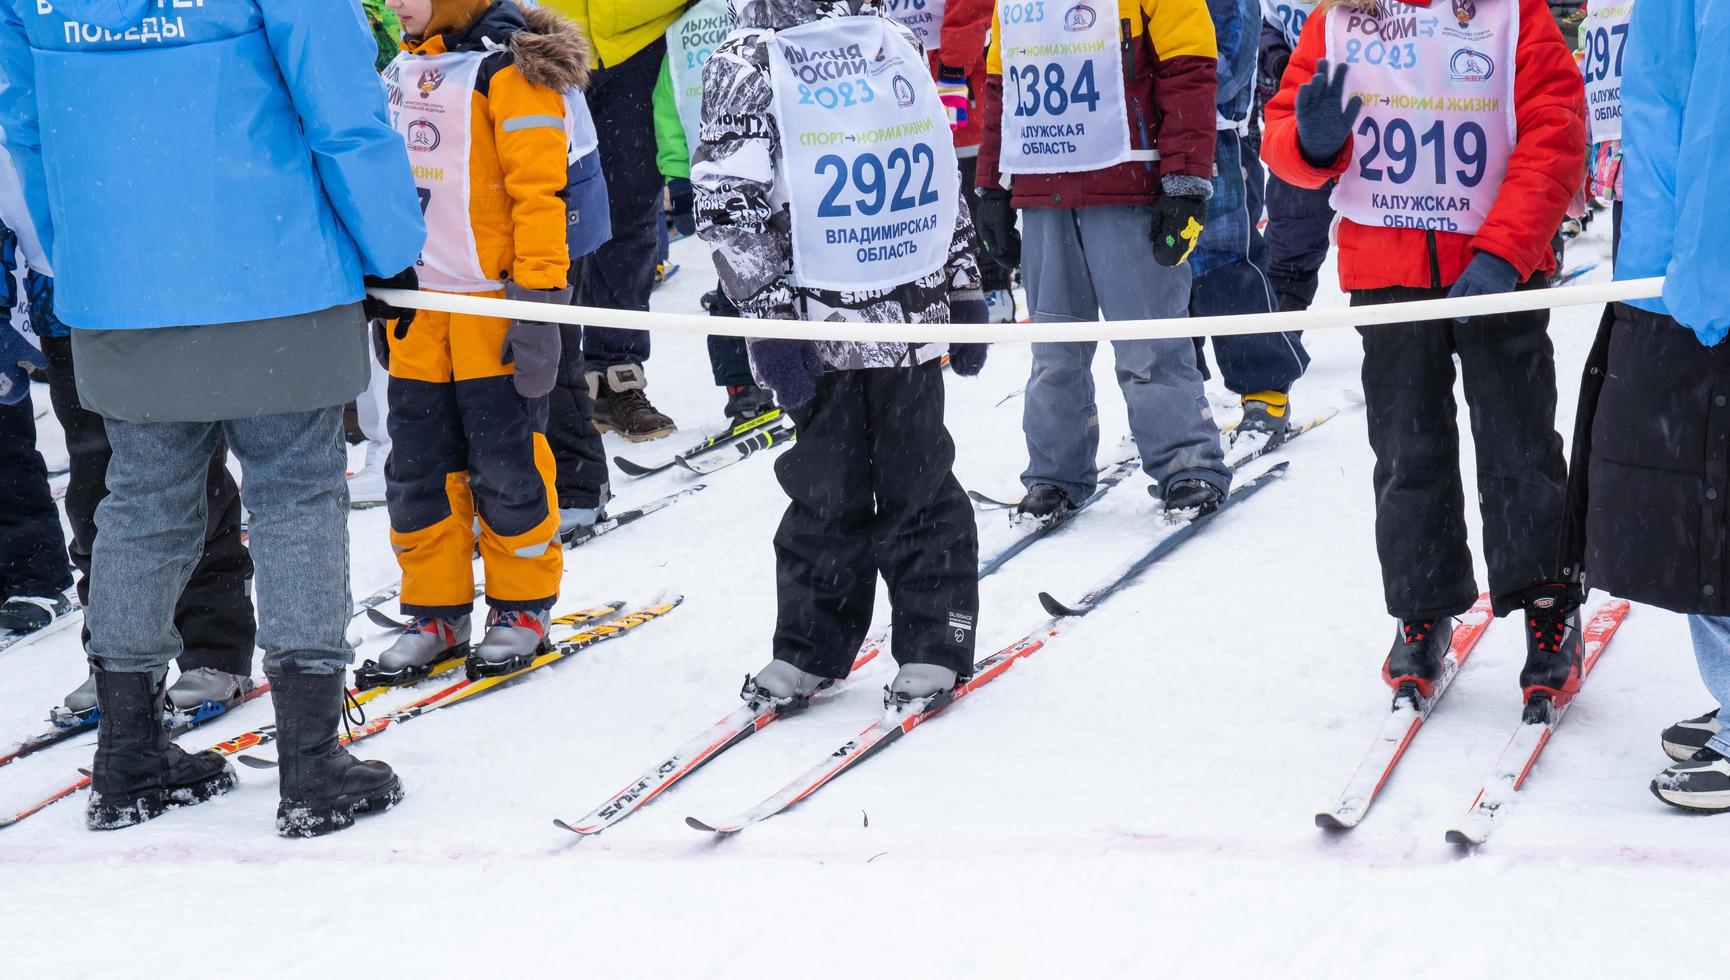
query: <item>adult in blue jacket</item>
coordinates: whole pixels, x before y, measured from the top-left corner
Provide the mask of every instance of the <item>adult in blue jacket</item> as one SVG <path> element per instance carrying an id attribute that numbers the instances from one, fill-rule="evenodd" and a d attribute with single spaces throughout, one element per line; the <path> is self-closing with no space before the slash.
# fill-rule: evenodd
<path id="1" fill-rule="evenodd" d="M 94 551 L 88 649 L 97 678 L 100 725 L 87 823 L 93 830 L 127 826 L 229 790 L 235 774 L 215 753 L 188 755 L 171 744 L 162 726 L 166 665 L 180 653 L 174 605 L 203 548 L 206 467 L 220 439 L 242 464 L 257 578 L 260 641 L 275 703 L 282 765 L 278 831 L 289 836 L 321 834 L 395 802 L 402 786 L 386 764 L 353 760 L 335 741 L 350 650 L 344 638 L 350 602 L 341 409 L 368 381 L 363 277 L 409 283 L 425 234 L 404 145 L 389 127 L 370 34 L 355 0 L 51 0 L 0 0 L 0 128 L 20 172 L 32 220 L 57 279 L 55 313 L 71 328 L 80 400 L 104 418 L 113 453 Z"/>
<path id="2" fill-rule="evenodd" d="M 1587 366 L 1575 439 L 1571 512 L 1585 533 L 1584 568 L 1590 584 L 1638 601 L 1687 614 L 1703 681 L 1721 707 L 1730 707 L 1730 345 L 1723 343 L 1730 328 L 1730 249 L 1719 227 L 1717 200 L 1730 173 L 1730 67 L 1721 54 L 1730 47 L 1730 0 L 1650 0 L 1635 6 L 1625 55 L 1622 237 L 1615 268 L 1618 280 L 1665 276 L 1662 298 L 1609 308 Z M 1662 734 L 1663 749 L 1677 762 L 1652 781 L 1652 792 L 1669 804 L 1693 810 L 1730 811 L 1730 739 L 1715 711 L 1673 725 Z"/>

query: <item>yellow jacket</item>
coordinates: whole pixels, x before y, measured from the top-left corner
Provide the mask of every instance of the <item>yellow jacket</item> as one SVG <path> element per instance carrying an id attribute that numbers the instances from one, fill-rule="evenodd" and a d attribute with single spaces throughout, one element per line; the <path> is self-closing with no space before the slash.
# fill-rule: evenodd
<path id="1" fill-rule="evenodd" d="M 559 11 L 578 23 L 590 37 L 596 49 L 600 67 L 613 67 L 636 54 L 664 35 L 669 26 L 689 7 L 693 0 L 541 0 L 542 4 Z"/>

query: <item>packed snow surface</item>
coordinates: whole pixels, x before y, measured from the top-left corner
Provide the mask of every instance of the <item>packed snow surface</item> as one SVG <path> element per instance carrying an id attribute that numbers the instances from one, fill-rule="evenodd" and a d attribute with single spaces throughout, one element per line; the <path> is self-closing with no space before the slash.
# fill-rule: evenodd
<path id="1" fill-rule="evenodd" d="M 1681 617 L 1637 606 L 1492 841 L 1472 855 L 1445 844 L 1517 723 L 1522 632 L 1513 620 L 1495 624 L 1360 829 L 1331 837 L 1311 824 L 1350 777 L 1389 699 L 1377 671 L 1394 627 L 1381 606 L 1356 334 L 1336 329 L 1307 338 L 1316 361 L 1293 395 L 1298 420 L 1333 407 L 1341 414 L 1279 454 L 1291 471 L 1000 680 L 791 811 L 719 843 L 686 827 L 687 814 L 720 821 L 770 794 L 874 720 L 893 664 L 882 658 L 827 706 L 770 727 L 605 835 L 583 841 L 550 823 L 578 817 L 737 704 L 738 682 L 767 659 L 775 610 L 771 536 L 784 503 L 766 458 L 713 475 L 704 493 L 569 554 L 561 609 L 682 593 L 686 604 L 664 620 L 489 697 L 414 720 L 361 747 L 399 769 L 409 794 L 399 809 L 326 839 L 286 841 L 274 835 L 275 775 L 243 767 L 235 794 L 127 831 L 88 833 L 80 795 L 0 834 L 0 976 L 507 976 L 524 969 L 579 976 L 1091 977 L 1645 975 L 1653 937 L 1675 937 L 1722 896 L 1730 823 L 1673 812 L 1649 795 L 1663 725 L 1708 710 Z M 1139 473 L 1073 525 L 1035 546 L 983 586 L 980 655 L 1018 639 L 1043 621 L 1038 591 L 1073 602 L 1161 533 Z M 949 414 L 963 484 L 994 495 L 1017 495 L 1027 348 L 1003 343 L 979 379 L 951 379 Z M 656 335 L 649 392 L 683 427 L 674 438 L 635 447 L 608 435 L 608 451 L 648 461 L 722 421 L 701 337 Z M 0 741 L 31 733 L 86 670 L 75 630 L 0 656 Z M 90 737 L 0 771 L 0 812 L 31 802 L 90 762 Z M 1561 433 L 1571 434 L 1580 369 L 1601 310 L 1581 307 L 1556 314 Z M 397 577 L 381 508 L 351 515 L 353 591 L 361 596 Z M 656 309 L 690 312 L 714 281 L 701 243 L 687 239 L 672 246 L 682 271 L 655 295 Z M 1096 360 L 1104 463 L 1122 456 L 1127 423 L 1106 351 Z M 267 698 L 181 740 L 194 749 L 271 720 Z M 614 472 L 620 510 L 694 482 L 678 470 L 633 482 Z M 1601 258 L 1603 222 L 1568 251 L 1570 268 Z M 1001 512 L 980 513 L 983 552 L 1009 538 Z M 45 455 L 65 457 L 52 416 L 42 421 Z M 358 657 L 375 656 L 388 638 L 368 623 Z M 368 705 L 372 715 L 414 696 L 403 691 Z M 1323 305 L 1343 306 L 1327 269 Z M 1222 422 L 1236 409 L 1214 381 Z"/>

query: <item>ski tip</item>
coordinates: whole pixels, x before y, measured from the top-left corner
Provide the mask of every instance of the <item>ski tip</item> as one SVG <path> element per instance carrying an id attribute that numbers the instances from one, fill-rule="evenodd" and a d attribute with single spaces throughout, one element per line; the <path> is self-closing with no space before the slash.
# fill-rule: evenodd
<path id="1" fill-rule="evenodd" d="M 264 759 L 250 755 L 243 754 L 237 757 L 237 761 L 250 768 L 261 770 L 269 770 L 277 768 L 278 764 L 274 761 Z"/>
<path id="2" fill-rule="evenodd" d="M 586 836 L 588 831 L 580 830 L 570 825 L 561 819 L 555 818 L 552 822 L 554 826 L 559 828 L 581 836 Z"/>
<path id="3" fill-rule="evenodd" d="M 384 629 L 400 631 L 406 629 L 406 624 L 373 607 L 365 611 L 366 618 L 374 624 Z"/>
<path id="4" fill-rule="evenodd" d="M 1083 615 L 1084 611 L 1070 607 L 1058 601 L 1050 593 L 1040 592 L 1038 598 L 1040 603 L 1047 613 L 1055 617 L 1064 618 L 1075 617 Z"/>
<path id="5" fill-rule="evenodd" d="M 715 827 L 689 815 L 685 820 L 686 825 L 692 829 L 712 834 L 718 837 L 724 837 L 736 833 L 739 828 L 735 827 Z"/>
<path id="6" fill-rule="evenodd" d="M 1348 831 L 1356 827 L 1361 819 L 1361 815 L 1354 811 L 1324 811 L 1315 814 L 1315 824 L 1317 828 L 1329 831 Z"/>
<path id="7" fill-rule="evenodd" d="M 1450 844 L 1465 847 L 1474 847 L 1483 841 L 1458 829 L 1451 829 L 1446 832 L 1445 837 L 1446 842 Z"/>

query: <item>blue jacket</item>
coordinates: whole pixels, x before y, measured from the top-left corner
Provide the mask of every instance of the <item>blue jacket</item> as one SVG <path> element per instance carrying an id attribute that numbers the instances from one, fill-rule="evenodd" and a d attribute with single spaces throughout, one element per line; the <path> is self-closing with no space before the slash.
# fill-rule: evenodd
<path id="1" fill-rule="evenodd" d="M 1259 0 L 1207 0 L 1218 46 L 1217 84 L 1216 105 L 1219 113 L 1230 120 L 1241 121 L 1247 118 L 1253 100 L 1260 47 L 1262 20 Z"/>
<path id="2" fill-rule="evenodd" d="M 315 311 L 361 299 L 363 274 L 392 275 L 415 263 L 426 236 L 404 144 L 386 123 L 384 90 L 372 66 L 376 48 L 356 0 L 51 0 L 0 0 L 0 125 L 19 170 L 32 218 L 57 277 L 56 313 L 79 328 L 143 328 L 256 320 Z"/>
<path id="3" fill-rule="evenodd" d="M 1730 124 L 1724 115 L 1730 102 L 1730 0 L 1650 0 L 1635 6 L 1630 27 L 1623 86 L 1624 217 L 1616 265 L 1616 279 L 1666 276 L 1662 301 L 1639 301 L 1632 305 L 1671 316 L 1700 335 L 1702 342 L 1714 346 L 1730 331 L 1730 244 L 1721 231 L 1723 190 L 1730 177 Z"/>

